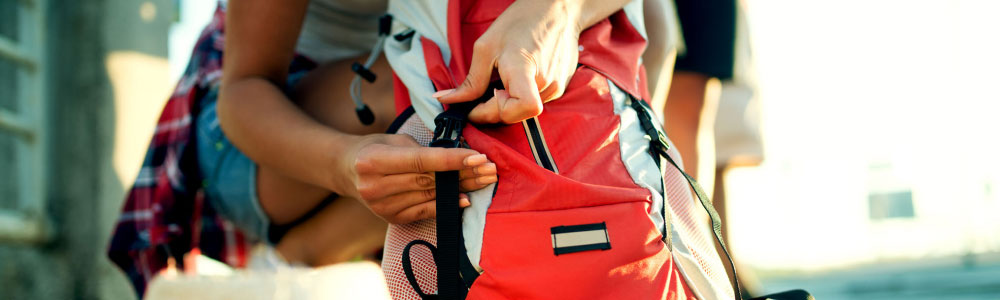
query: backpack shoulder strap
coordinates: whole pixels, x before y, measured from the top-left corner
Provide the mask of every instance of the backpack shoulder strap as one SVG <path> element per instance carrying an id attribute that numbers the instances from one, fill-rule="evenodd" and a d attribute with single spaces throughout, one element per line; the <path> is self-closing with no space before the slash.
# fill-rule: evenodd
<path id="1" fill-rule="evenodd" d="M 688 174 L 668 155 L 669 145 L 664 134 L 653 123 L 651 110 L 645 102 L 635 98 L 629 94 L 630 105 L 637 113 L 640 124 L 645 130 L 650 140 L 650 150 L 662 157 L 681 173 L 685 178 L 689 185 L 695 193 L 699 201 L 709 215 L 714 235 L 730 265 L 729 272 L 733 273 L 734 282 L 730 282 L 734 289 L 736 300 L 741 299 L 741 290 L 733 262 L 722 236 L 722 230 L 720 217 L 714 208 L 709 198 L 694 178 Z"/>

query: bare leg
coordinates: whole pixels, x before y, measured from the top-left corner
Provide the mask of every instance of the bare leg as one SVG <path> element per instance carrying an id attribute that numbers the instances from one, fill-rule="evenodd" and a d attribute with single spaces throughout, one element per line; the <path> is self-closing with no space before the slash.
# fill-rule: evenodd
<path id="1" fill-rule="evenodd" d="M 300 262 L 312 266 L 318 266 L 347 261 L 360 255 L 370 254 L 383 245 L 387 226 L 385 221 L 377 217 L 356 199 L 342 197 L 337 199 L 311 218 L 289 230 L 275 249 L 289 261 Z"/>
<path id="2" fill-rule="evenodd" d="M 715 188 L 712 204 L 719 216 L 721 222 L 723 233 L 722 239 L 731 250 L 731 245 L 729 242 L 728 223 L 726 217 L 726 210 L 725 183 L 724 178 L 726 167 L 725 165 L 720 165 L 715 170 Z M 723 263 L 727 270 L 733 268 L 728 260 L 723 259 Z M 735 280 L 734 274 L 728 274 L 730 282 L 736 281 Z M 719 244 L 716 244 L 717 251 L 721 254 L 723 250 Z"/>
<path id="3" fill-rule="evenodd" d="M 664 106 L 671 81 L 677 54 L 677 41 L 673 40 L 674 29 L 672 24 L 676 17 L 673 12 L 672 6 L 666 3 L 670 0 L 643 0 L 644 20 L 648 38 L 647 50 L 643 53 L 643 62 L 647 71 L 648 88 L 651 94 L 650 104 L 657 116 L 662 118 Z"/>
<path id="4" fill-rule="evenodd" d="M 354 199 L 340 197 L 307 220 L 288 231 L 276 247 L 277 251 L 289 261 L 316 266 L 346 261 L 359 255 L 370 253 L 382 245 L 387 224 Z M 361 125 L 354 113 L 348 90 L 353 74 L 349 68 L 351 59 L 325 65 L 307 75 L 296 89 L 294 100 L 309 115 L 321 122 L 342 131 L 357 134 L 384 132 L 395 115 L 392 96 L 392 86 L 389 68 L 383 58 L 372 67 L 375 73 L 381 76 L 375 83 L 363 83 L 362 90 L 365 101 L 376 115 L 376 123 L 368 126 Z M 258 166 L 257 188 L 261 206 L 274 224 L 283 225 L 297 220 L 332 194 L 330 190 L 293 179 L 265 166 Z"/>
<path id="5" fill-rule="evenodd" d="M 676 71 L 673 76 L 664 110 L 665 130 L 668 136 L 674 143 L 683 158 L 686 172 L 699 181 L 708 194 L 713 191 L 713 181 L 715 165 L 714 128 L 715 117 L 719 94 L 721 87 L 718 80 L 699 73 L 682 71 Z"/>

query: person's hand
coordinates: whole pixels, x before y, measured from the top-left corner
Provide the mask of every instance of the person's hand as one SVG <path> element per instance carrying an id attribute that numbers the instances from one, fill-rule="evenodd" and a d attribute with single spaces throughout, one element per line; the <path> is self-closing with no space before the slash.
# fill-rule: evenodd
<path id="1" fill-rule="evenodd" d="M 541 114 L 543 103 L 561 97 L 568 81 L 577 67 L 578 53 L 578 37 L 583 27 L 579 21 L 583 9 L 582 4 L 556 0 L 515 1 L 496 19 L 482 36 L 475 42 L 468 76 L 458 88 L 436 92 L 433 96 L 446 104 L 475 100 L 486 92 L 493 70 L 497 70 L 506 89 L 494 94 L 493 98 L 475 107 L 469 114 L 469 120 L 478 123 L 515 123 Z"/>
<path id="2" fill-rule="evenodd" d="M 359 200 L 378 216 L 393 224 L 403 224 L 436 216 L 435 171 L 459 170 L 461 191 L 466 192 L 480 189 L 497 181 L 496 165 L 488 161 L 485 155 L 470 149 L 450 149 L 422 147 L 409 136 L 394 134 L 377 134 L 363 137 L 345 158 L 350 187 L 346 189 L 348 195 Z M 471 205 L 468 196 L 463 193 L 460 197 L 460 206 L 465 207 Z"/>

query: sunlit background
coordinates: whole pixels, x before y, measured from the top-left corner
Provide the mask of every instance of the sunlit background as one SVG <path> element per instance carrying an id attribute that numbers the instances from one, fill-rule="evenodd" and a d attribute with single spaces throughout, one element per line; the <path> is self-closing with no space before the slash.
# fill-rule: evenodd
<path id="1" fill-rule="evenodd" d="M 760 293 L 805 288 L 821 299 L 1000 299 L 1000 156 L 1000 116 L 1000 0 L 746 0 L 741 3 L 748 21 L 765 157 L 760 166 L 732 168 L 726 175 L 730 242 L 747 284 Z M 15 299 L 132 298 L 125 276 L 104 259 L 103 251 L 125 192 L 136 176 L 159 111 L 186 65 L 191 47 L 217 5 L 212 0 L 108 0 L 98 3 L 32 0 L 0 0 L 0 101 L 0 296 L 10 294 Z M 200 271 L 226 273 L 200 263 Z"/>
<path id="2" fill-rule="evenodd" d="M 746 5 L 758 75 L 765 159 L 760 167 L 735 169 L 729 173 L 730 236 L 739 260 L 758 271 L 767 290 L 804 286 L 822 299 L 997 299 L 1000 295 L 1000 154 L 1000 93 L 1000 2 L 985 0 L 953 1 L 859 0 L 837 1 L 747 0 Z"/>

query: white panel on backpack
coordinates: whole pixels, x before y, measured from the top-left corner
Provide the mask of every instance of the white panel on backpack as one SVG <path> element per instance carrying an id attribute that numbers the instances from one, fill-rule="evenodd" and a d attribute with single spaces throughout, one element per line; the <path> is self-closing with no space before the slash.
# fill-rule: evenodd
<path id="1" fill-rule="evenodd" d="M 613 104 L 615 114 L 619 115 L 621 123 L 618 136 L 622 159 L 625 166 L 634 182 L 641 187 L 648 189 L 652 195 L 652 201 L 651 208 L 648 213 L 649 217 L 661 231 L 664 223 L 662 211 L 663 207 L 663 200 L 662 180 L 660 171 L 649 151 L 649 140 L 640 125 L 635 112 L 629 105 L 629 100 L 624 91 L 620 89 L 611 81 L 607 80 Z"/>
<path id="2" fill-rule="evenodd" d="M 407 87 L 411 103 L 417 114 L 427 127 L 433 132 L 435 127 L 434 118 L 443 111 L 442 105 L 431 95 L 435 92 L 435 88 L 429 79 L 422 45 L 419 41 L 425 37 L 434 42 L 439 48 L 442 55 L 442 60 L 446 62 L 450 60 L 450 50 L 448 46 L 446 37 L 447 31 L 447 1 L 441 1 L 431 5 L 426 1 L 390 1 L 388 13 L 393 16 L 393 24 L 390 34 L 395 35 L 412 29 L 416 31 L 413 37 L 402 41 L 397 41 L 392 38 L 388 39 L 384 46 L 385 55 L 395 74 Z"/>
<path id="3" fill-rule="evenodd" d="M 622 160 L 635 183 L 641 187 L 649 189 L 652 195 L 652 201 L 651 208 L 648 213 L 649 218 L 662 230 L 663 226 L 663 214 L 664 203 L 663 178 L 661 172 L 649 152 L 649 141 L 637 118 L 637 113 L 630 105 L 631 99 L 608 79 L 608 85 L 613 103 L 614 111 L 619 117 L 621 123 L 618 136 Z M 672 256 L 676 265 L 693 291 L 699 299 L 720 299 L 720 295 L 712 285 L 709 275 L 705 272 L 684 241 L 686 235 L 677 231 L 677 226 L 671 226 Z M 674 159 L 683 168 L 683 162 L 679 156 Z M 666 161 L 660 163 L 667 168 L 672 168 Z M 655 125 L 660 126 L 662 123 L 654 117 Z"/>
<path id="4" fill-rule="evenodd" d="M 471 206 L 467 207 L 463 210 L 463 219 L 462 224 L 463 236 L 467 254 L 472 265 L 479 272 L 483 271 L 479 264 L 481 256 L 483 236 L 485 226 L 487 210 L 491 204 L 494 193 L 497 183 L 494 183 L 482 189 L 468 193 L 470 198 Z"/>

